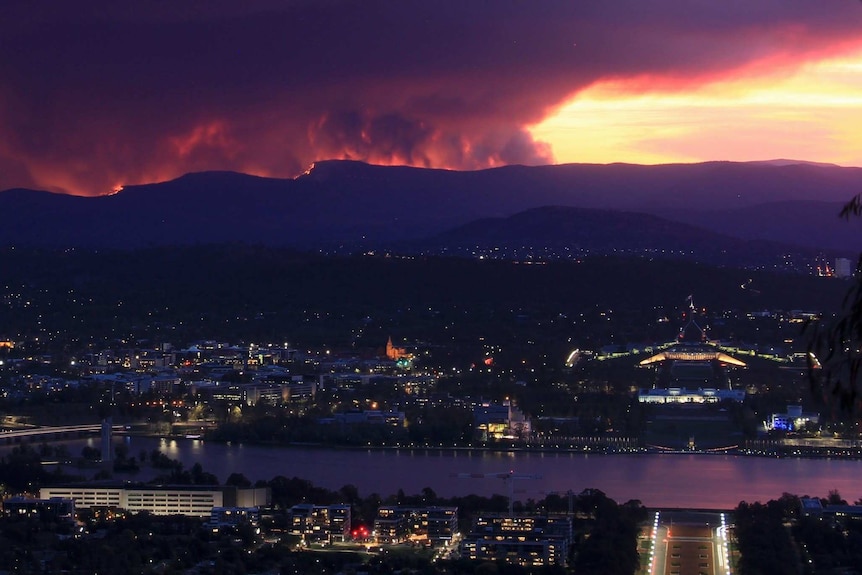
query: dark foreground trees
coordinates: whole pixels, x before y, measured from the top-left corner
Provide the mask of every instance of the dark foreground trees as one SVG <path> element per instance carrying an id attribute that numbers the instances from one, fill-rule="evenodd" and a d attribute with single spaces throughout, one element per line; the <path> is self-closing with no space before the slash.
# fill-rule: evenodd
<path id="1" fill-rule="evenodd" d="M 736 534 L 740 555 L 739 566 L 739 575 L 769 575 L 779 573 L 790 575 L 800 573 L 800 562 L 788 528 L 794 506 L 798 506 L 798 497 L 786 495 L 779 500 L 772 500 L 765 504 L 741 502 L 735 512 Z"/>
<path id="2" fill-rule="evenodd" d="M 638 501 L 632 501 L 619 505 L 597 490 L 587 490 L 578 496 L 576 506 L 579 512 L 578 517 L 592 517 L 591 523 L 582 535 L 575 549 L 574 572 L 580 575 L 629 575 L 636 572 L 640 564 L 637 548 L 637 539 L 641 525 L 647 518 L 647 511 Z"/>
<path id="3" fill-rule="evenodd" d="M 321 504 L 341 502 L 353 505 L 355 521 L 372 522 L 378 507 L 384 502 L 411 506 L 456 505 L 468 519 L 476 511 L 506 512 L 507 502 L 501 495 L 488 498 L 473 495 L 449 499 L 440 497 L 429 487 L 414 495 L 399 493 L 383 498 L 374 493 L 363 498 L 350 484 L 337 491 L 326 490 L 301 479 L 278 477 L 264 483 L 273 490 L 274 507 L 261 523 L 262 532 L 241 526 L 214 534 L 203 519 L 178 516 L 166 517 L 145 514 L 126 515 L 101 510 L 84 512 L 79 525 L 54 517 L 0 517 L 0 571 L 27 573 L 61 572 L 80 573 L 181 573 L 193 571 L 202 574 L 267 572 L 300 574 L 365 572 L 373 575 L 399 572 L 434 575 L 496 574 L 501 575 L 562 575 L 566 573 L 616 575 L 632 575 L 638 568 L 637 537 L 639 524 L 646 519 L 646 511 L 637 500 L 619 505 L 599 490 L 587 490 L 573 497 L 574 540 L 571 567 L 556 566 L 528 568 L 510 564 L 452 559 L 432 561 L 432 551 L 399 546 L 376 554 L 367 552 L 361 545 L 318 550 L 296 549 L 284 535 L 288 507 L 300 502 Z M 568 512 L 566 501 L 555 495 L 550 500 L 532 501 L 519 506 L 524 512 Z M 249 482 L 239 474 L 231 482 L 244 485 Z"/>

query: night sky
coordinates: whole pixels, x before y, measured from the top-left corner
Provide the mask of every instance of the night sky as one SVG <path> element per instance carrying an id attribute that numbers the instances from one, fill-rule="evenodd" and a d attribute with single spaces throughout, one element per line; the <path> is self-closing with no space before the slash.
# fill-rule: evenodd
<path id="1" fill-rule="evenodd" d="M 191 171 L 230 170 L 280 177 L 296 176 L 318 159 L 349 158 L 378 163 L 476 170 L 510 163 L 615 162 L 654 163 L 787 157 L 862 166 L 862 3 L 857 0 L 643 0 L 490 1 L 334 0 L 237 2 L 233 0 L 137 2 L 45 0 L 0 2 L 0 188 L 27 187 L 85 195 L 107 194 L 120 185 L 166 180 Z"/>

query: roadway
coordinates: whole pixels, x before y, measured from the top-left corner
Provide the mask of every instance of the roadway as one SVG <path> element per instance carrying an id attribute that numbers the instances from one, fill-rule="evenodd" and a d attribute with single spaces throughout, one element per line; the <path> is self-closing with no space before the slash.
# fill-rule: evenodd
<path id="1" fill-rule="evenodd" d="M 661 511 L 654 535 L 655 551 L 649 575 L 730 575 L 730 571 L 724 514 L 715 512 L 671 511 Z"/>

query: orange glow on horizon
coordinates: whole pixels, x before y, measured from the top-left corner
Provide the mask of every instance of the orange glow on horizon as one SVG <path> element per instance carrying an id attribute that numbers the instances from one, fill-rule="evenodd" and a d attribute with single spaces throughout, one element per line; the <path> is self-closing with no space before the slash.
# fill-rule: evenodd
<path id="1" fill-rule="evenodd" d="M 77 157 L 6 155 L 25 166 L 34 185 L 54 192 L 85 196 L 117 194 L 127 186 L 172 180 L 192 171 L 231 170 L 261 177 L 295 178 L 314 161 L 330 159 L 357 160 L 379 165 L 459 170 L 494 168 L 518 161 L 541 163 L 685 163 L 718 160 L 744 161 L 786 158 L 862 167 L 862 42 L 829 47 L 830 51 L 798 57 L 779 52 L 732 71 L 689 76 L 652 74 L 605 79 L 583 88 L 529 129 L 524 141 L 516 140 L 519 156 L 505 153 L 506 146 L 519 125 L 499 127 L 499 116 L 454 119 L 404 111 L 406 126 L 375 131 L 374 119 L 385 115 L 386 110 L 364 110 L 356 133 L 349 123 L 342 126 L 327 113 L 307 123 L 285 115 L 229 116 L 222 112 L 202 112 L 165 133 L 155 133 L 146 144 L 126 142 L 124 130 L 105 134 L 84 161 Z"/>
<path id="2" fill-rule="evenodd" d="M 807 62 L 792 73 L 748 75 L 764 67 L 754 67 L 739 76 L 716 79 L 694 88 L 678 79 L 638 78 L 599 82 L 580 92 L 548 118 L 530 129 L 534 138 L 550 143 L 557 163 L 605 163 L 622 162 L 646 164 L 692 162 L 715 160 L 747 161 L 785 158 L 862 166 L 862 48 L 857 45 L 854 51 L 839 57 Z"/>
<path id="3" fill-rule="evenodd" d="M 140 185 L 170 181 L 188 173 L 215 170 L 232 170 L 261 177 L 273 177 L 272 171 L 258 163 L 240 159 L 241 144 L 231 134 L 230 124 L 221 118 L 201 122 L 184 131 L 166 136 L 156 145 L 151 148 L 151 158 L 120 158 L 125 160 L 100 172 L 79 174 L 64 164 L 57 165 L 40 159 L 30 161 L 37 186 L 49 191 L 85 197 L 114 195 L 122 192 L 128 186 Z M 93 188 L 89 185 L 96 180 L 104 182 L 100 187 Z"/>

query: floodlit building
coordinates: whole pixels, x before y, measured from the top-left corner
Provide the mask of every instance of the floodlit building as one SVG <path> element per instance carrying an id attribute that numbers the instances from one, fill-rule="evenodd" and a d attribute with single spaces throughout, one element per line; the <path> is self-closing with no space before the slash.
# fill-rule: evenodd
<path id="1" fill-rule="evenodd" d="M 717 344 L 708 340 L 706 329 L 699 324 L 702 320 L 689 296 L 689 309 L 686 314 L 688 321 L 680 331 L 677 341 L 667 346 L 661 351 L 639 362 L 639 366 L 653 368 L 657 374 L 653 388 L 640 390 L 638 397 L 639 401 L 645 403 L 713 403 L 727 400 L 739 402 L 745 400 L 745 391 L 732 388 L 727 373 L 728 369 L 743 368 L 747 367 L 744 362 L 721 351 Z"/>
<path id="2" fill-rule="evenodd" d="M 40 491 L 40 498 L 47 499 L 58 497 L 74 500 L 76 508 L 110 508 L 136 512 L 146 511 L 155 515 L 182 515 L 202 517 L 210 517 L 214 507 L 255 507 L 270 504 L 270 494 L 268 488 L 240 488 L 229 486 L 208 486 L 192 485 L 170 486 L 144 485 L 100 485 L 82 484 L 77 485 L 42 487 Z"/>
<path id="3" fill-rule="evenodd" d="M 387 358 L 393 361 L 406 360 L 408 361 L 413 359 L 413 354 L 407 352 L 406 348 L 401 348 L 397 347 L 393 344 L 391 336 L 388 339 L 385 350 L 385 354 Z"/>
<path id="4" fill-rule="evenodd" d="M 813 412 L 803 412 L 801 405 L 788 405 L 786 413 L 775 413 L 771 414 L 770 419 L 765 422 L 765 428 L 769 431 L 798 431 L 803 429 L 806 425 L 819 423 L 820 414 Z"/>
<path id="5" fill-rule="evenodd" d="M 713 403 L 728 400 L 738 402 L 744 401 L 746 393 L 740 389 L 729 389 L 699 388 L 695 389 L 681 388 L 653 388 L 640 390 L 638 398 L 641 403 L 660 403 L 664 404 L 681 403 Z"/>

